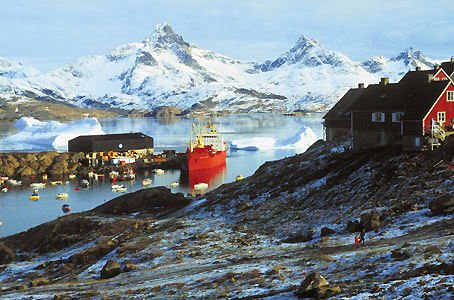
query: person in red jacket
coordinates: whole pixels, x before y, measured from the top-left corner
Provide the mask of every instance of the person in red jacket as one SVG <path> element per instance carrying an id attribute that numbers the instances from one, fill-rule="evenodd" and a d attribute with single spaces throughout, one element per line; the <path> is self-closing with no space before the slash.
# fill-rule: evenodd
<path id="1" fill-rule="evenodd" d="M 355 242 L 354 247 L 357 248 L 355 247 L 360 247 L 359 238 L 357 234 L 355 237 Z"/>

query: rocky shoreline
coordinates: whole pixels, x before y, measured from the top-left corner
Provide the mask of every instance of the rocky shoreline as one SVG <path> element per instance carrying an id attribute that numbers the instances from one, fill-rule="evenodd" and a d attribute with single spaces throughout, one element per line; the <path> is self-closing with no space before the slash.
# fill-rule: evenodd
<path id="1" fill-rule="evenodd" d="M 26 181 L 32 181 L 36 179 L 40 179 L 40 175 L 46 174 L 51 178 L 61 178 L 71 174 L 76 174 L 82 179 L 88 179 L 88 173 L 91 171 L 101 174 L 107 174 L 111 171 L 123 171 L 132 168 L 137 171 L 141 171 L 158 168 L 167 169 L 179 169 L 181 163 L 179 158 L 171 159 L 167 161 L 152 163 L 147 163 L 120 165 L 106 165 L 98 167 L 89 167 L 83 163 L 85 157 L 84 153 L 70 152 L 65 152 L 47 151 L 45 152 L 18 152 L 0 153 L 0 176 L 4 176 L 12 179 Z"/>

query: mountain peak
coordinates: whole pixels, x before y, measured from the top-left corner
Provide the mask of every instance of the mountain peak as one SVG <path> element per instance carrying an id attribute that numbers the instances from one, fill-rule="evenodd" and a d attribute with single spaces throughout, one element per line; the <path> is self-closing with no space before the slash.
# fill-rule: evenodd
<path id="1" fill-rule="evenodd" d="M 436 63 L 435 61 L 429 59 L 420 52 L 422 51 L 412 48 L 414 47 L 410 47 L 403 50 L 399 55 L 393 58 L 391 58 L 391 61 L 403 61 L 405 65 L 412 68 L 417 67 L 421 67 L 429 69 L 433 67 Z"/>
<path id="2" fill-rule="evenodd" d="M 323 47 L 319 42 L 314 39 L 307 38 L 305 35 L 300 36 L 300 37 L 295 45 L 290 51 L 293 52 L 297 51 L 299 49 L 304 49 L 308 50 L 314 48 L 323 48 Z"/>
<path id="3" fill-rule="evenodd" d="M 184 41 L 181 35 L 175 34 L 172 27 L 168 24 L 168 23 L 164 22 L 162 23 L 157 25 L 155 31 L 152 36 L 152 41 L 154 46 L 158 48 L 167 48 L 170 46 L 174 45 L 185 46 L 189 46 L 189 44 Z"/>

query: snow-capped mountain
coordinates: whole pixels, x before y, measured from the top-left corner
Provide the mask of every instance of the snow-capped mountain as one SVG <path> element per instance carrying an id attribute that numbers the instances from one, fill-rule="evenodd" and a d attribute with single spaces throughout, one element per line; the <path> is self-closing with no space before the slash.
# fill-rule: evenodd
<path id="1" fill-rule="evenodd" d="M 394 58 L 377 57 L 363 62 L 355 62 L 339 52 L 326 49 L 315 40 L 301 36 L 294 47 L 274 60 L 269 60 L 263 63 L 240 61 L 203 49 L 184 41 L 183 37 L 175 33 L 170 25 L 165 23 L 157 25 L 155 32 L 140 43 L 130 43 L 114 49 L 108 54 L 81 58 L 76 62 L 45 73 L 13 63 L 6 59 L 0 57 L 0 97 L 5 98 L 16 96 L 25 96 L 33 98 L 67 101 L 78 106 L 103 109 L 118 108 L 129 110 L 134 108 L 151 109 L 161 106 L 173 106 L 184 109 L 193 108 L 207 109 L 218 112 L 261 112 L 302 110 L 307 111 L 323 111 L 330 108 L 349 88 L 354 87 L 360 82 L 368 84 L 378 82 L 381 77 L 390 77 L 390 81 L 397 81 L 407 71 L 415 67 L 430 68 L 438 62 L 424 57 L 420 52 L 410 48 Z"/>

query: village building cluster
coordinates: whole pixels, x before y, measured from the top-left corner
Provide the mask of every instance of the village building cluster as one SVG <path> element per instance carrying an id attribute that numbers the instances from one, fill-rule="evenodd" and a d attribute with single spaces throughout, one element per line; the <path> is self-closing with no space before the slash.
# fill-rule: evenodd
<path id="1" fill-rule="evenodd" d="M 398 146 L 405 150 L 419 150 L 432 149 L 442 143 L 447 135 L 454 133 L 454 57 L 451 60 L 436 66 L 430 70 L 422 70 L 419 66 L 413 71 L 409 71 L 398 83 L 390 83 L 388 78 L 382 78 L 379 84 L 371 84 L 366 87 L 360 83 L 357 88 L 350 89 L 333 107 L 323 118 L 325 130 L 326 140 L 330 141 L 341 138 L 352 138 L 354 149 L 359 149 L 383 146 Z"/>

